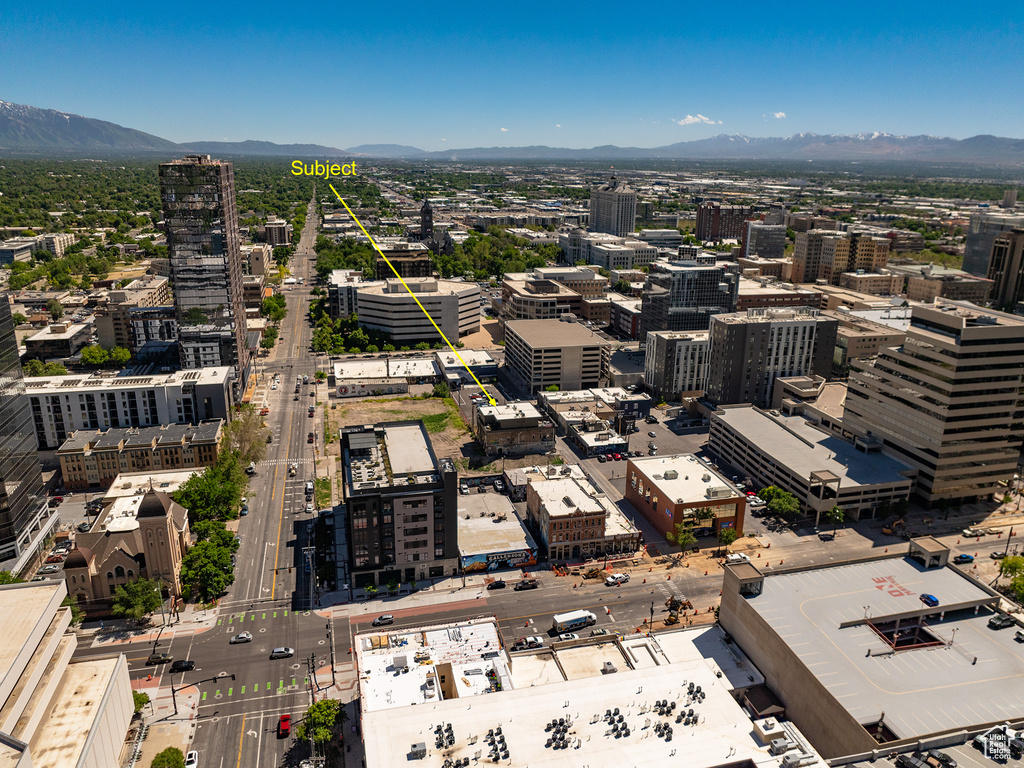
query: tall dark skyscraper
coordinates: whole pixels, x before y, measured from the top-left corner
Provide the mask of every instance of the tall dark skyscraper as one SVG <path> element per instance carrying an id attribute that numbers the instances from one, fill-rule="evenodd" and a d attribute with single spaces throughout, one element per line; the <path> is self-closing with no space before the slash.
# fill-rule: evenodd
<path id="1" fill-rule="evenodd" d="M 46 523 L 47 509 L 29 401 L 25 389 L 9 300 L 5 294 L 0 294 L 0 563 L 14 559 L 28 548 L 32 534 Z"/>
<path id="2" fill-rule="evenodd" d="M 192 155 L 160 166 L 161 196 L 168 240 L 172 290 L 179 331 L 179 355 L 183 369 L 231 365 L 237 368 L 239 385 L 243 390 L 248 377 L 250 356 L 247 344 L 242 286 L 242 264 L 232 164 L 211 159 L 209 155 Z"/>

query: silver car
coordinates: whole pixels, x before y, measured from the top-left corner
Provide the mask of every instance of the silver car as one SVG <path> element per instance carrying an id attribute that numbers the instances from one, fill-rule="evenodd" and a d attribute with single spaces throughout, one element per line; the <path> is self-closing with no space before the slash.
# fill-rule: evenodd
<path id="1" fill-rule="evenodd" d="M 242 632 L 231 637 L 229 643 L 232 644 L 247 643 L 252 641 L 252 637 L 251 633 L 247 632 Z"/>

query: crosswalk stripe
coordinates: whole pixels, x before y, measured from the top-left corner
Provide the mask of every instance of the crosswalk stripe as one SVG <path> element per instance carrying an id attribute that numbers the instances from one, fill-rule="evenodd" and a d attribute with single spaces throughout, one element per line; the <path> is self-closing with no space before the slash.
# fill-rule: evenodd
<path id="1" fill-rule="evenodd" d="M 243 694 L 245 693 L 245 687 L 247 687 L 243 685 L 241 688 L 241 689 L 240 693 Z"/>
<path id="2" fill-rule="evenodd" d="M 227 695 L 230 696 L 233 694 L 233 688 L 229 688 L 228 691 Z"/>
<path id="3" fill-rule="evenodd" d="M 204 691 L 202 694 L 201 699 L 203 701 L 205 701 L 207 697 L 207 692 Z"/>

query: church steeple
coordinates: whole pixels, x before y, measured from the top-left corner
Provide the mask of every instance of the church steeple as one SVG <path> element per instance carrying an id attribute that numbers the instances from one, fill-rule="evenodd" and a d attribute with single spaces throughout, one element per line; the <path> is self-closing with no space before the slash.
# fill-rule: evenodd
<path id="1" fill-rule="evenodd" d="M 426 240 L 432 237 L 434 229 L 433 222 L 432 207 L 430 206 L 429 199 L 425 197 L 421 209 L 421 219 L 420 236 L 421 240 Z"/>

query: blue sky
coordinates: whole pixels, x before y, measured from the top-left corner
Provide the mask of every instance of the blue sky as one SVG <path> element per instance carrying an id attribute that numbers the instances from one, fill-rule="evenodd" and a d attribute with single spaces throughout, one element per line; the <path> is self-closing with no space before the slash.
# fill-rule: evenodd
<path id="1" fill-rule="evenodd" d="M 1018 1 L 959 4 L 936 2 L 645 3 L 601 2 L 349 3 L 81 2 L 46 4 L 0 0 L 0 99 L 102 118 L 176 141 L 263 139 L 282 143 L 311 142 L 345 148 L 365 143 L 400 143 L 428 149 L 543 144 L 576 148 L 607 144 L 650 147 L 726 133 L 760 136 L 871 131 L 965 137 L 982 133 L 1024 137 L 1024 11 Z"/>

